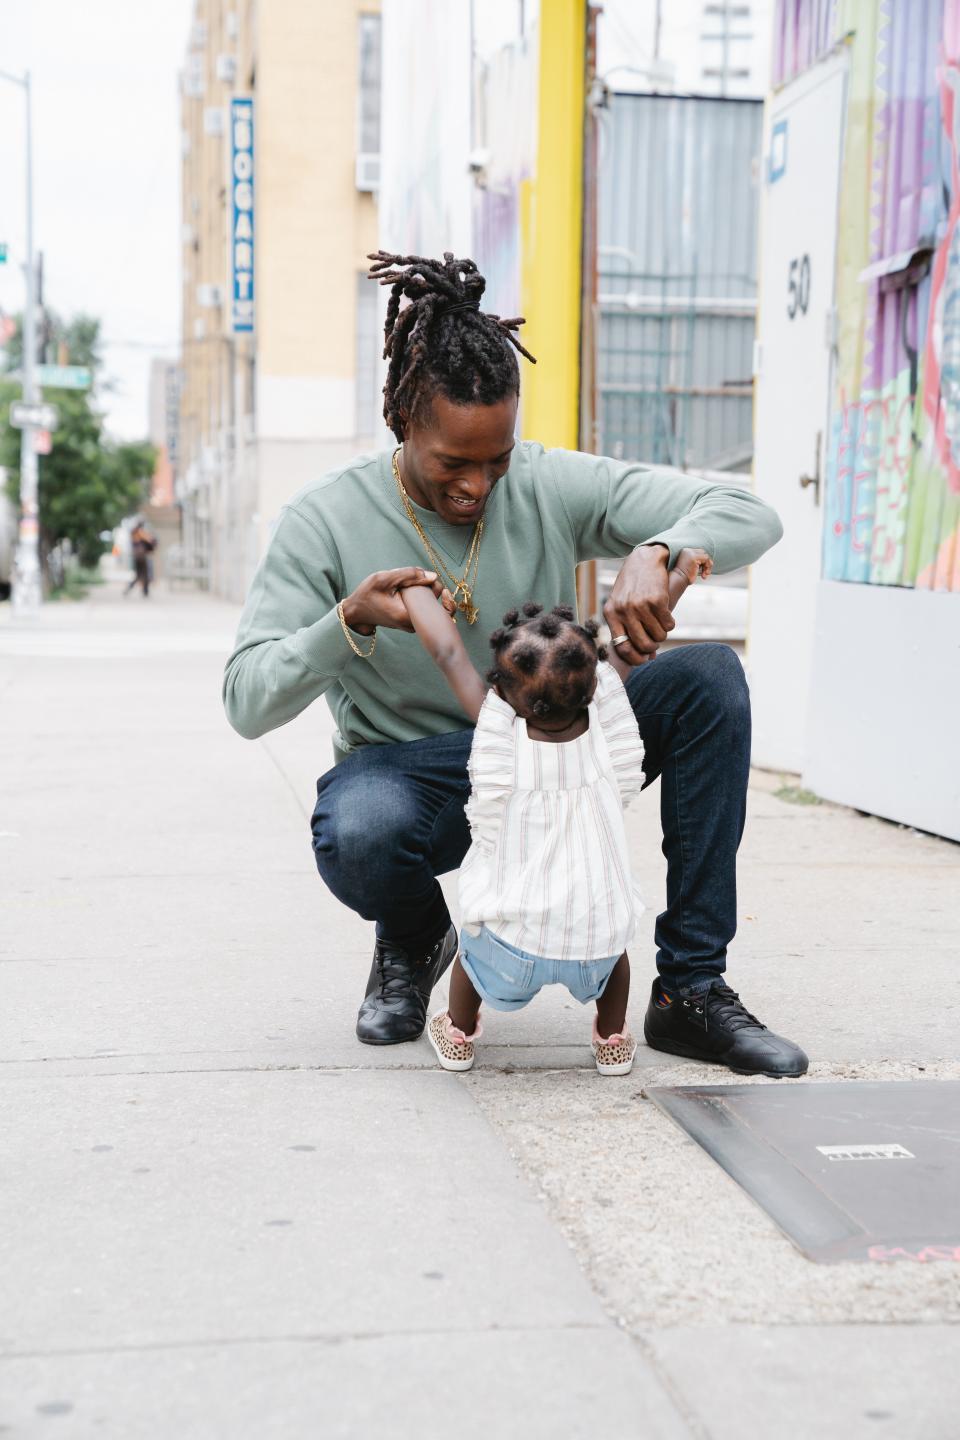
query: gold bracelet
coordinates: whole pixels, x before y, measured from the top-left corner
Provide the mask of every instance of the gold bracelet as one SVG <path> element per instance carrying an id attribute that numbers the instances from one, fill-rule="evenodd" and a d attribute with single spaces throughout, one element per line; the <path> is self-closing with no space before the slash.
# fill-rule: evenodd
<path id="1" fill-rule="evenodd" d="M 370 659 L 375 651 L 377 639 L 376 631 L 374 631 L 370 648 L 367 652 L 363 652 L 355 643 L 345 620 L 343 610 L 343 601 L 337 603 L 336 611 L 345 637 L 350 647 L 357 656 L 364 659 Z"/>

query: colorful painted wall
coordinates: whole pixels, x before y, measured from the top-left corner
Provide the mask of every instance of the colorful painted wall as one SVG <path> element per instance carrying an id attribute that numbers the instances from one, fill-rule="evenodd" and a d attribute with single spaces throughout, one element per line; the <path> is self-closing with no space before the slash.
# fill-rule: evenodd
<path id="1" fill-rule="evenodd" d="M 960 592 L 960 40 L 960 0 L 781 0 L 776 26 L 775 80 L 788 80 L 837 42 L 851 46 L 837 275 L 838 346 L 825 479 L 823 578 Z"/>

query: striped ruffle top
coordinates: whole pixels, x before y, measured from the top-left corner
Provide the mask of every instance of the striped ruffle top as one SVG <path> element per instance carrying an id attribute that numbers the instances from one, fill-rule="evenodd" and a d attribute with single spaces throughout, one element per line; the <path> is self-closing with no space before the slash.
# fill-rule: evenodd
<path id="1" fill-rule="evenodd" d="M 489 691 L 477 722 L 469 764 L 471 796 L 465 807 L 473 841 L 460 871 L 461 924 L 473 930 L 483 925 L 508 944 L 545 958 L 579 961 L 619 955 L 631 939 L 642 905 L 633 887 L 622 809 L 643 786 L 643 750 L 636 720 L 620 678 L 607 663 L 599 663 L 596 693 L 589 706 L 589 728 L 577 739 L 559 743 L 531 740 L 525 723 L 495 691 Z"/>

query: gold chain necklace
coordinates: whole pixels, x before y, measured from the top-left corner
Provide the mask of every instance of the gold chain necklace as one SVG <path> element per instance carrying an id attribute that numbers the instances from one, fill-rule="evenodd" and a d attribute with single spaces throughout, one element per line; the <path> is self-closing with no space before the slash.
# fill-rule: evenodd
<path id="1" fill-rule="evenodd" d="M 399 449 L 393 452 L 392 462 L 393 472 L 407 516 L 417 533 L 435 569 L 443 575 L 452 594 L 456 608 L 472 626 L 479 617 L 479 608 L 474 605 L 472 592 L 477 580 L 480 547 L 484 526 L 484 517 L 480 518 L 475 527 L 463 575 L 459 578 L 449 570 L 434 549 L 414 510 L 401 479 L 398 460 Z"/>

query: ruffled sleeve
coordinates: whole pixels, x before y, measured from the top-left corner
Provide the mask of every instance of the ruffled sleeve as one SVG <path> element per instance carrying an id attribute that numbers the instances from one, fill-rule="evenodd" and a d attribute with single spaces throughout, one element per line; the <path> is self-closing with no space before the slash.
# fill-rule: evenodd
<path id="1" fill-rule="evenodd" d="M 506 802 L 515 787 L 515 729 L 516 715 L 512 707 L 491 689 L 487 694 L 476 724 L 469 764 L 471 794 L 465 808 L 473 843 L 490 848 L 495 842 L 501 825 Z"/>
<path id="2" fill-rule="evenodd" d="M 644 778 L 642 765 L 644 752 L 637 721 L 622 681 L 610 665 L 602 662 L 598 665 L 598 681 L 594 699 L 620 792 L 622 805 L 626 807 L 643 786 Z"/>

